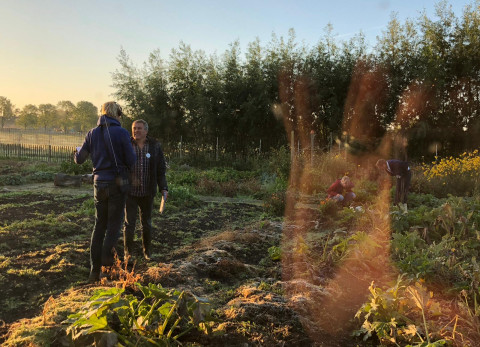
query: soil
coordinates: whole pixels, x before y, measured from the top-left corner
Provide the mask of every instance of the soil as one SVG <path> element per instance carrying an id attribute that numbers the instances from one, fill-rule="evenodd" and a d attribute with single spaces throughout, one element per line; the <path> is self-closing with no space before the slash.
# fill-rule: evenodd
<path id="1" fill-rule="evenodd" d="M 317 307 L 327 294 L 320 291 L 320 285 L 333 275 L 326 269 L 318 269 L 314 279 L 300 279 L 293 274 L 300 267 L 292 265 L 298 260 L 283 265 L 285 269 L 295 270 L 282 272 L 282 263 L 270 260 L 268 249 L 283 242 L 297 233 L 295 226 L 274 219 L 268 220 L 262 217 L 262 205 L 260 201 L 203 197 L 204 203 L 198 207 L 162 215 L 156 213 L 152 221 L 155 226 L 152 261 L 146 261 L 141 254 L 141 241 L 137 238 L 134 249 L 135 269 L 142 283 L 159 283 L 166 287 L 184 289 L 209 300 L 217 310 L 225 334 L 205 340 L 193 335 L 185 338 L 206 345 L 227 346 L 351 346 L 350 328 L 332 333 L 315 327 L 317 311 L 310 309 L 313 301 Z M 94 221 L 94 215 L 74 214 L 92 199 L 92 186 L 59 188 L 47 183 L 0 188 L 0 318 L 4 323 L 0 328 L 0 344 L 7 338 L 10 326 L 15 322 L 41 315 L 45 303 L 51 296 L 56 297 L 73 287 L 80 290 L 91 288 L 86 282 L 89 270 L 89 240 Z M 308 227 L 313 226 L 318 215 L 310 209 L 303 209 L 300 214 Z M 64 337 L 52 342 L 52 346 L 65 344 Z M 118 245 L 119 257 L 123 252 L 121 238 Z"/>

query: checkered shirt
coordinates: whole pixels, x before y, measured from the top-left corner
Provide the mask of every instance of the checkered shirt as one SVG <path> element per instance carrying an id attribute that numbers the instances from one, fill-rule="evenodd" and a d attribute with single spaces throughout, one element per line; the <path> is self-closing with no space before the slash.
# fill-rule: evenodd
<path id="1" fill-rule="evenodd" d="M 150 160 L 153 160 L 153 158 L 147 158 L 147 153 L 150 157 L 149 149 L 149 145 L 146 141 L 142 149 L 136 144 L 134 142 L 134 148 L 136 153 L 137 159 L 133 169 L 132 178 L 132 184 L 131 188 L 130 195 L 134 196 L 141 197 L 148 195 L 147 186 L 149 171 Z"/>

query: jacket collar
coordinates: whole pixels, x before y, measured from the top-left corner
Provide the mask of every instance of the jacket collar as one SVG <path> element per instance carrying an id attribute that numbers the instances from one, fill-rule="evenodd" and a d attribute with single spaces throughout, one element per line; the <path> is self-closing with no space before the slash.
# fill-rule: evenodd
<path id="1" fill-rule="evenodd" d="M 103 115 L 99 117 L 97 122 L 97 126 L 106 126 L 104 125 L 111 126 L 121 126 L 120 122 L 116 119 L 105 115 Z"/>

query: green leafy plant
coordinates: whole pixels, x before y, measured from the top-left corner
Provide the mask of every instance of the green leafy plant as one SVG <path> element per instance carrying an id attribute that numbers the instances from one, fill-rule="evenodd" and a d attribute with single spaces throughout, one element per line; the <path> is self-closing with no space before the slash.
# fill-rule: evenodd
<path id="1" fill-rule="evenodd" d="M 136 283 L 143 297 L 138 297 L 131 294 L 125 295 L 124 289 L 113 288 L 96 292 L 80 312 L 70 315 L 66 322 L 70 324 L 66 331 L 74 341 L 86 336 L 91 335 L 98 339 L 98 333 L 114 334 L 120 343 L 127 346 L 168 345 L 178 342 L 180 338 L 195 328 L 207 334 L 211 333 L 210 324 L 211 320 L 209 303 L 204 300 L 182 291 L 164 289 L 159 285 L 150 284 L 143 286 Z"/>
<path id="2" fill-rule="evenodd" d="M 80 165 L 75 163 L 72 158 L 72 160 L 66 160 L 62 162 L 61 161 L 60 170 L 61 172 L 66 174 L 75 175 L 85 174 L 92 173 L 92 164 L 91 160 L 88 160 L 84 162 L 84 163 Z"/>
<path id="3" fill-rule="evenodd" d="M 267 197 L 264 202 L 264 207 L 263 205 L 265 212 L 266 212 L 274 216 L 283 216 L 285 209 L 286 199 L 286 195 L 285 191 L 276 191 Z"/>
<path id="4" fill-rule="evenodd" d="M 0 185 L 21 185 L 25 183 L 25 179 L 20 175 L 18 174 L 12 174 L 8 175 L 0 176 Z"/>
<path id="5" fill-rule="evenodd" d="M 268 251 L 270 259 L 274 261 L 277 261 L 281 259 L 282 252 L 280 247 L 274 246 L 270 246 L 272 247 L 268 248 Z"/>
<path id="6" fill-rule="evenodd" d="M 166 207 L 167 210 L 173 210 L 181 208 L 190 208 L 197 207 L 200 203 L 199 199 L 193 194 L 189 188 L 183 186 L 179 186 L 171 184 L 169 187 L 169 192 Z"/>
<path id="7" fill-rule="evenodd" d="M 54 173 L 48 172 L 38 171 L 40 172 L 36 172 L 26 177 L 26 181 L 29 182 L 46 182 L 53 181 L 55 176 Z"/>
<path id="8" fill-rule="evenodd" d="M 369 288 L 370 294 L 368 300 L 357 312 L 355 317 L 363 321 L 360 329 L 353 333 L 357 336 L 363 336 L 364 341 L 376 336 L 382 345 L 429 347 L 445 345 L 449 343 L 447 339 L 441 336 L 442 327 L 436 326 L 433 318 L 442 314 L 439 303 L 433 300 L 433 293 L 427 291 L 425 287 L 419 282 L 412 283 L 400 276 L 392 287 L 382 289 L 376 286 L 373 281 Z"/>

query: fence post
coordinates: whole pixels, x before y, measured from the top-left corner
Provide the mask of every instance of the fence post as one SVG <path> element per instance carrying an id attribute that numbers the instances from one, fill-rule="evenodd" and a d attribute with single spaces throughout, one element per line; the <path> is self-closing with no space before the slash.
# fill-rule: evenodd
<path id="1" fill-rule="evenodd" d="M 220 160 L 219 159 L 219 139 L 217 135 L 216 142 L 216 161 Z"/>
<path id="2" fill-rule="evenodd" d="M 291 134 L 291 161 L 293 165 L 295 153 L 295 145 L 294 136 L 294 132 L 292 129 Z"/>
<path id="3" fill-rule="evenodd" d="M 179 149 L 179 156 L 181 160 L 182 157 L 182 136 L 181 134 Z"/>
<path id="4" fill-rule="evenodd" d="M 314 160 L 314 140 L 315 134 L 313 130 L 312 129 L 310 133 L 311 145 L 311 165 L 313 168 Z"/>

